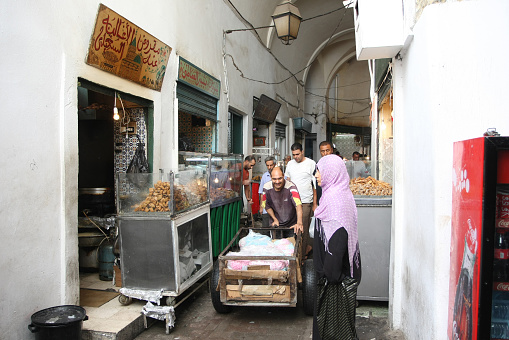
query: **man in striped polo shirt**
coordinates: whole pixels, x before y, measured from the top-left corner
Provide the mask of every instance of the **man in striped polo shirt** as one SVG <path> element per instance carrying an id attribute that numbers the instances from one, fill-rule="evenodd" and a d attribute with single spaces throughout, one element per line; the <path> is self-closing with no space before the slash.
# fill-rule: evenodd
<path id="1" fill-rule="evenodd" d="M 266 183 L 263 188 L 262 203 L 262 207 L 266 210 L 270 217 L 269 222 L 270 226 L 275 227 L 291 227 L 296 234 L 299 230 L 303 232 L 302 215 L 302 205 L 299 193 L 296 187 L 292 182 L 285 180 L 282 170 L 278 167 L 275 167 L 271 173 L 271 181 Z M 292 236 L 290 235 L 285 235 L 285 237 Z"/>

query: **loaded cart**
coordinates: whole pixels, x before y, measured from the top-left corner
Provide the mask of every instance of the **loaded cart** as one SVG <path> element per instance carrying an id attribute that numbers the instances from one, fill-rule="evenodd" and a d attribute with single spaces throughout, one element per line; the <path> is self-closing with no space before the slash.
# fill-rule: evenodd
<path id="1" fill-rule="evenodd" d="M 293 307 L 297 305 L 298 288 L 301 282 L 304 311 L 308 315 L 312 315 L 314 302 L 316 282 L 312 259 L 307 259 L 302 266 L 300 262 L 301 242 L 301 234 L 297 234 L 297 240 L 293 237 L 289 238 L 277 237 L 271 241 L 279 247 L 288 247 L 288 240 L 292 245 L 291 252 L 283 255 L 256 255 L 256 251 L 252 254 L 242 252 L 246 249 L 261 249 L 266 245 L 259 240 L 269 236 L 259 236 L 261 232 L 271 231 L 272 235 L 281 233 L 282 228 L 241 228 L 224 251 L 218 256 L 211 274 L 211 297 L 214 308 L 219 313 L 225 313 L 230 312 L 232 306 L 260 306 Z M 269 254 L 271 251 L 266 252 L 258 250 L 260 254 Z M 244 241 L 253 236 L 255 241 Z M 245 242 L 255 242 L 251 247 Z"/>
<path id="2" fill-rule="evenodd" d="M 145 309 L 157 314 L 157 306 L 162 300 L 171 307 L 175 307 L 202 285 L 208 283 L 209 273 L 212 268 L 212 251 L 210 221 L 210 208 L 208 190 L 208 156 L 185 157 L 185 165 L 179 169 L 179 173 L 147 173 L 117 174 L 117 199 L 120 248 L 120 264 L 122 283 L 119 300 L 123 304 L 129 304 L 133 298 L 145 300 L 155 305 L 152 309 L 150 305 L 144 307 L 144 315 L 155 317 L 149 313 L 145 313 Z M 169 314 L 169 309 L 160 309 Z M 167 314 L 161 320 L 168 320 Z M 173 327 L 173 316 L 170 322 Z"/>

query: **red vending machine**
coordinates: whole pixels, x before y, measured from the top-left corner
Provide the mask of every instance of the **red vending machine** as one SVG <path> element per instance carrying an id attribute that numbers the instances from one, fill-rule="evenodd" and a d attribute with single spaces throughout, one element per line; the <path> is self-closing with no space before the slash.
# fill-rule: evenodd
<path id="1" fill-rule="evenodd" d="M 448 322 L 448 336 L 449 340 L 468 339 L 509 339 L 509 137 L 483 137 L 454 143 L 453 153 L 453 183 L 452 222 Z"/>

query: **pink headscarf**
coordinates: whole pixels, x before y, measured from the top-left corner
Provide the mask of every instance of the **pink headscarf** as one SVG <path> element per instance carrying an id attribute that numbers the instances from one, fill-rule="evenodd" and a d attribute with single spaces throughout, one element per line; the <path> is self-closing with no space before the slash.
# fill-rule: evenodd
<path id="1" fill-rule="evenodd" d="M 345 228 L 348 234 L 348 248 L 350 268 L 353 273 L 353 258 L 358 249 L 357 210 L 354 198 L 349 186 L 349 176 L 343 160 L 339 157 L 335 155 L 328 155 L 321 158 L 317 165 L 321 178 L 322 195 L 318 207 L 314 212 L 314 216 L 322 221 L 320 235 L 327 251 L 329 241 L 333 234 L 341 227 Z"/>

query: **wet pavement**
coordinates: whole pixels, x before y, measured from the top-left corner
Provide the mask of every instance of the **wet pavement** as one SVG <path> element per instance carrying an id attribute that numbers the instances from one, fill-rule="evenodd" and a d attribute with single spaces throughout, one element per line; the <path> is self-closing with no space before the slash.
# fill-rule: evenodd
<path id="1" fill-rule="evenodd" d="M 135 338 L 137 340 L 178 339 L 182 340 L 193 339 L 224 339 L 228 340 L 249 339 L 276 339 L 281 340 L 312 339 L 312 317 L 305 315 L 301 304 L 300 293 L 297 307 L 235 307 L 229 314 L 218 314 L 213 308 L 208 287 L 204 286 L 175 309 L 176 319 L 174 328 L 167 335 L 164 321 L 149 319 L 149 328 Z M 404 335 L 399 331 L 391 331 L 388 325 L 388 302 L 360 301 L 357 309 L 356 326 L 359 340 L 380 340 L 384 339 L 405 340 Z"/>

